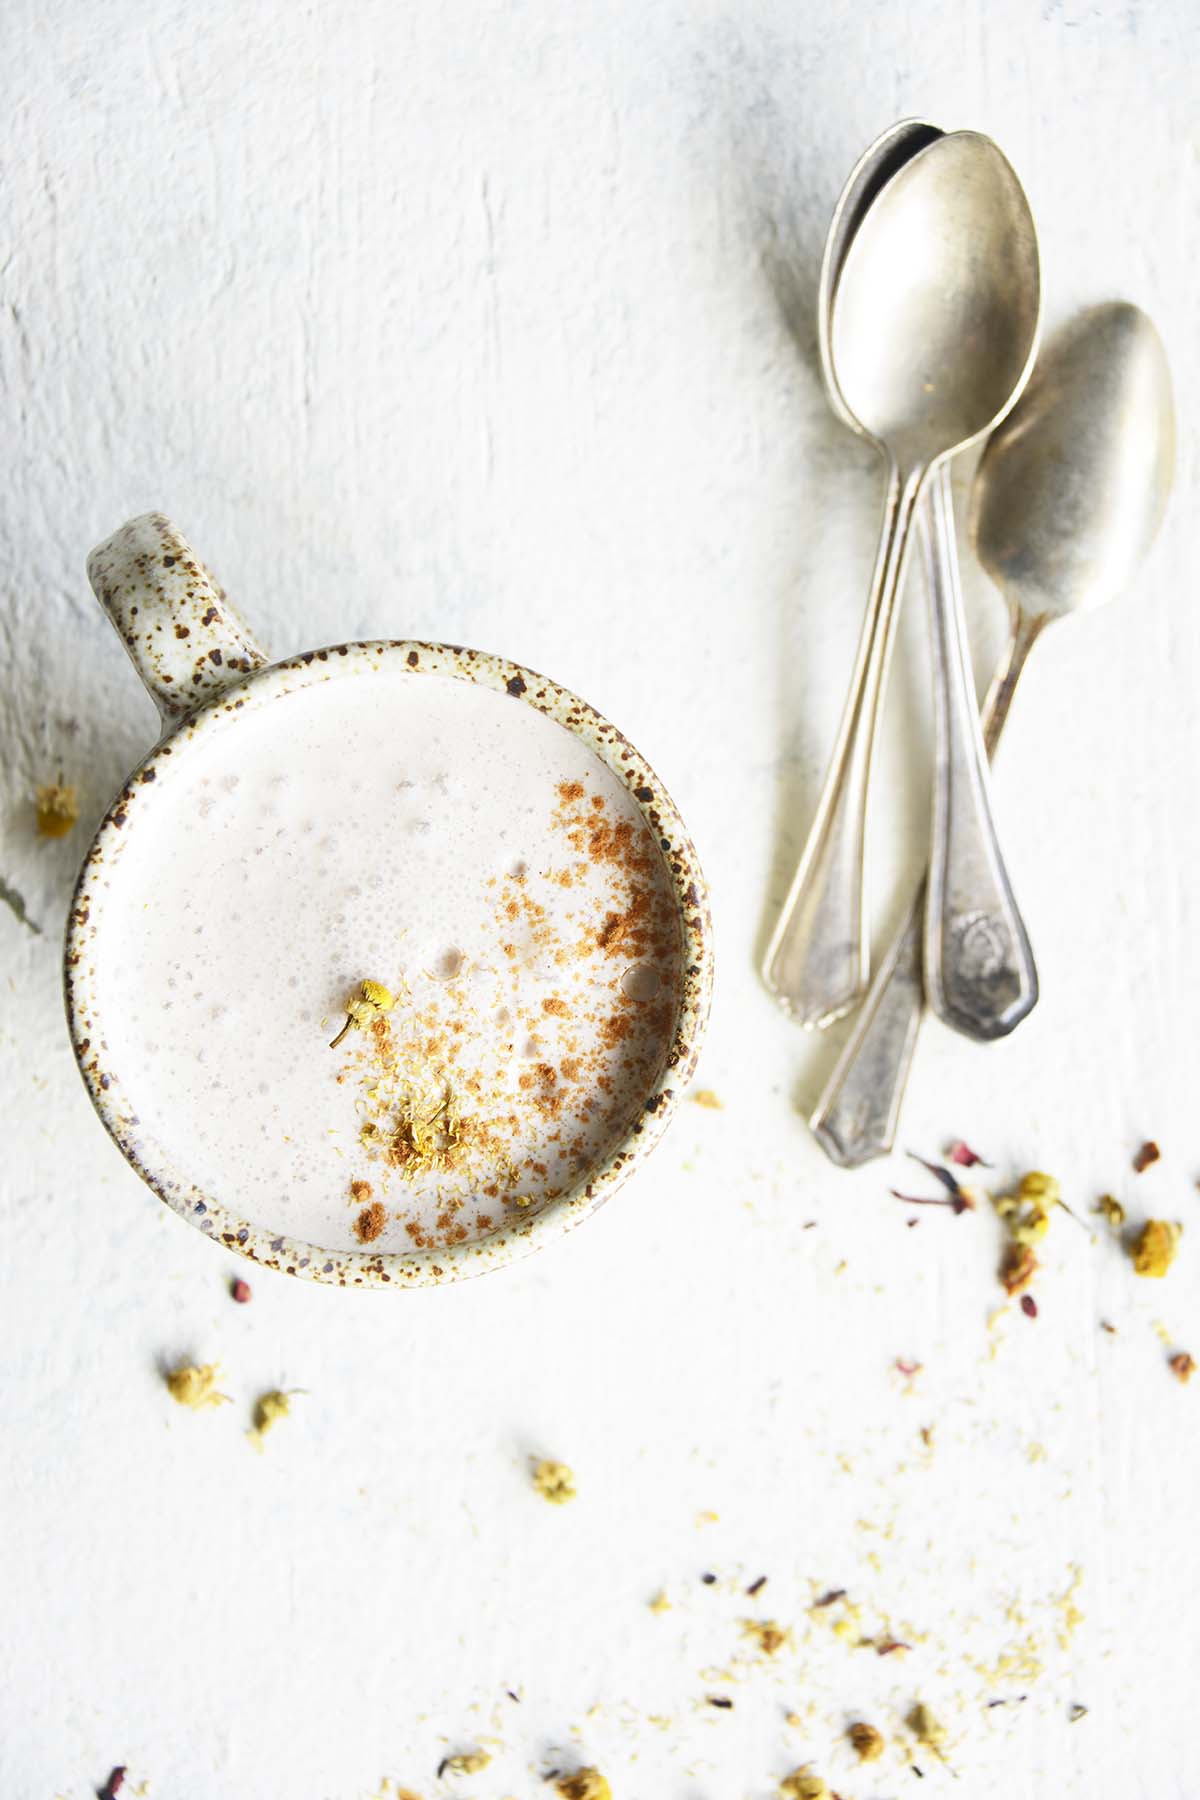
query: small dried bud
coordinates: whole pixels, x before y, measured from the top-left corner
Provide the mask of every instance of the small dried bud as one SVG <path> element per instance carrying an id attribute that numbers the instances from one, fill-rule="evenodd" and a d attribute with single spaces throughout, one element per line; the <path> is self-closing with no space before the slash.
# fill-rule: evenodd
<path id="1" fill-rule="evenodd" d="M 847 1735 L 861 1762 L 873 1762 L 882 1756 L 885 1746 L 885 1739 L 875 1726 L 864 1722 L 856 1722 L 849 1727 Z"/>
<path id="2" fill-rule="evenodd" d="M 574 1474 L 569 1466 L 557 1461 L 547 1459 L 536 1462 L 532 1477 L 535 1490 L 549 1503 L 557 1505 L 565 1504 L 577 1497 Z"/>
<path id="3" fill-rule="evenodd" d="M 595 1767 L 585 1767 L 562 1776 L 556 1781 L 556 1791 L 562 1800 L 611 1800 L 611 1788 L 606 1778 Z"/>
<path id="4" fill-rule="evenodd" d="M 196 1366 L 182 1365 L 166 1375 L 165 1379 L 168 1390 L 177 1403 L 192 1410 L 204 1410 L 228 1402 L 230 1397 L 217 1391 L 220 1370 L 218 1364 Z"/>
<path id="5" fill-rule="evenodd" d="M 1175 1258 L 1182 1229 L 1179 1224 L 1151 1219 L 1144 1225 L 1132 1248 L 1132 1258 L 1135 1271 L 1139 1276 L 1158 1278 L 1164 1277 Z"/>
<path id="6" fill-rule="evenodd" d="M 78 793 L 75 786 L 60 783 L 43 784 L 35 792 L 37 836 L 54 839 L 63 837 L 71 831 L 79 818 Z"/>

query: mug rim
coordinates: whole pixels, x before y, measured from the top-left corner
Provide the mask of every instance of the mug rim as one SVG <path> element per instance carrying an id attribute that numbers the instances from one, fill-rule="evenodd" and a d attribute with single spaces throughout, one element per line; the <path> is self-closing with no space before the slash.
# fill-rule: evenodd
<path id="1" fill-rule="evenodd" d="M 443 1285 L 504 1266 L 563 1236 L 598 1209 L 659 1142 L 694 1070 L 709 1010 L 713 970 L 712 932 L 704 881 L 694 847 L 670 796 L 639 750 L 591 705 L 547 677 L 493 653 L 426 640 L 382 639 L 344 642 L 271 663 L 240 677 L 174 723 L 130 774 L 100 822 L 81 865 L 66 922 L 63 965 L 65 1003 L 72 1049 L 92 1105 L 123 1157 L 159 1198 L 212 1240 L 260 1265 L 332 1285 L 411 1287 Z M 581 1180 L 526 1221 L 506 1223 L 484 1238 L 451 1245 L 401 1251 L 333 1250 L 255 1225 L 174 1171 L 168 1157 L 152 1168 L 131 1133 L 137 1117 L 122 1103 L 122 1083 L 107 1058 L 91 954 L 103 915 L 106 867 L 110 852 L 131 830 L 139 802 L 172 767 L 168 759 L 191 750 L 193 740 L 229 725 L 231 716 L 323 681 L 378 672 L 385 667 L 395 672 L 455 679 L 500 692 L 539 711 L 580 738 L 630 793 L 655 841 L 671 886 L 681 930 L 682 986 L 668 1055 L 631 1126 Z"/>

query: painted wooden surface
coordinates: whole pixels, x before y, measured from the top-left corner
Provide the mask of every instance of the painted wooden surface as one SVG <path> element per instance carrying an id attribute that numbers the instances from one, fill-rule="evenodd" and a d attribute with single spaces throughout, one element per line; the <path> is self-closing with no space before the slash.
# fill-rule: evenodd
<path id="1" fill-rule="evenodd" d="M 1198 14 L 1182 0 L 879 5 L 525 4 L 9 4 L 3 20 L 5 238 L 0 363 L 8 455 L 0 518 L 0 871 L 42 933 L 0 911 L 0 1169 L 4 1576 L 0 1623 L 0 1787 L 7 1800 L 84 1800 L 119 1763 L 158 1800 L 366 1800 L 387 1779 L 428 1799 L 529 1800 L 549 1769 L 599 1765 L 618 1800 L 766 1800 L 805 1761 L 848 1800 L 930 1795 L 1195 1800 L 1200 1385 L 1171 1378 L 1167 1345 L 1200 1352 L 1200 1124 L 1195 1116 L 1200 635 L 1194 601 Z M 256 1276 L 249 1308 L 227 1298 L 233 1266 L 152 1200 L 102 1136 L 71 1065 L 59 1000 L 58 932 L 85 835 L 154 731 L 153 712 L 85 585 L 85 553 L 125 518 L 155 506 L 177 518 L 276 655 L 355 635 L 414 635 L 478 644 L 547 671 L 613 717 L 658 768 L 693 830 L 712 885 L 722 968 L 702 1077 L 724 1109 L 688 1108 L 651 1164 L 598 1219 L 542 1259 L 457 1291 L 357 1296 Z M 931 1155 L 962 1133 L 1010 1175 L 1048 1167 L 1089 1230 L 1060 1218 L 1046 1246 L 1035 1321 L 1013 1308 L 992 1328 L 1000 1234 L 992 1214 L 911 1213 L 886 1190 L 932 1191 L 912 1163 L 840 1175 L 819 1157 L 802 1121 L 838 1044 L 796 1035 L 757 984 L 753 962 L 800 845 L 844 691 L 872 551 L 878 471 L 826 412 L 815 370 L 815 268 L 828 211 L 855 155 L 884 123 L 909 111 L 993 132 L 1027 183 L 1043 236 L 1049 326 L 1086 302 L 1124 294 L 1155 314 L 1174 362 L 1182 419 L 1178 489 L 1162 542 L 1125 604 L 1051 634 L 1033 663 L 1001 761 L 1000 821 L 1043 974 L 1042 1006 L 1011 1042 L 978 1050 L 930 1027 L 916 1069 L 902 1141 Z M 921 860 L 927 770 L 925 632 L 919 604 L 906 613 L 883 753 L 872 882 L 879 943 Z M 1170 1277 L 1143 1283 L 1088 1213 L 1102 1191 L 1190 1227 Z M 237 1405 L 195 1418 L 170 1403 L 159 1368 L 181 1355 L 220 1360 Z M 31 792 L 60 771 L 83 790 L 83 821 L 61 844 L 34 838 Z M 259 1458 L 242 1435 L 256 1392 L 306 1389 Z M 571 1462 L 580 1498 L 554 1510 L 530 1489 L 530 1454 Z M 968 570 L 981 676 L 1002 642 L 1002 607 Z M 900 1727 L 919 1699 L 947 1726 L 945 1768 Z M 861 1770 L 840 1735 L 854 1717 L 877 1722 L 890 1748 Z M 743 1618 L 777 1619 L 793 1640 L 768 1659 L 740 1629 Z M 482 1773 L 435 1778 L 442 1756 L 483 1745 Z M 1132 1151 L 1152 1135 L 1163 1161 L 1134 1177 Z M 856 1642 L 893 1633 L 914 1647 L 882 1657 Z M 838 1587 L 862 1609 L 807 1608 Z"/>

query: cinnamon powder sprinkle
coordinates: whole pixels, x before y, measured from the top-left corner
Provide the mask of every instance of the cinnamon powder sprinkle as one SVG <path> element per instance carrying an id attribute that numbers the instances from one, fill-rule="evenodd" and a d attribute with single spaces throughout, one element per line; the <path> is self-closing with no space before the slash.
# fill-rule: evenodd
<path id="1" fill-rule="evenodd" d="M 381 1201 L 375 1200 L 361 1210 L 355 1221 L 355 1232 L 361 1242 L 366 1243 L 373 1242 L 381 1236 L 387 1224 L 387 1212 Z"/>
<path id="2" fill-rule="evenodd" d="M 678 914 L 657 844 L 647 826 L 610 812 L 605 796 L 578 780 L 556 783 L 549 824 L 576 858 L 565 872 L 573 899 L 561 910 L 559 871 L 519 863 L 484 884 L 494 887 L 478 948 L 460 951 L 454 979 L 438 981 L 424 965 L 383 969 L 393 986 L 372 985 L 393 1004 L 352 995 L 351 1024 L 335 1041 L 345 1046 L 336 1080 L 357 1084 L 358 1148 L 371 1160 L 371 1180 L 348 1184 L 360 1241 L 370 1242 L 394 1216 L 416 1248 L 461 1242 L 491 1227 L 501 1209 L 526 1210 L 561 1195 L 603 1157 L 636 1119 L 668 1056 L 682 979 Z M 655 982 L 645 999 L 623 985 L 633 964 Z"/>

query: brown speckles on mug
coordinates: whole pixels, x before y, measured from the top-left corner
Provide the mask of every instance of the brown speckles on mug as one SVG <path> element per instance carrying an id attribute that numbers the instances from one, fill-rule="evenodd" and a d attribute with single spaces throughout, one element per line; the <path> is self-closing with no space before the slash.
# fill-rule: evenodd
<path id="1" fill-rule="evenodd" d="M 445 1283 L 502 1266 L 563 1235 L 603 1203 L 660 1139 L 694 1069 L 708 1011 L 712 972 L 711 928 L 697 858 L 672 802 L 633 745 L 584 701 L 518 664 L 460 646 L 404 641 L 356 642 L 313 651 L 271 666 L 181 535 L 162 515 L 150 514 L 127 525 L 88 559 L 88 576 L 164 717 L 164 738 L 116 799 L 84 860 L 69 918 L 63 961 L 67 1007 L 75 1056 L 96 1110 L 128 1161 L 168 1205 L 198 1228 L 256 1262 L 297 1276 L 342 1285 L 416 1286 Z M 144 814 L 169 803 L 172 762 L 212 732 L 228 730 L 238 711 L 256 712 L 298 688 L 400 670 L 418 680 L 443 677 L 504 693 L 571 729 L 629 790 L 659 843 L 682 931 L 681 995 L 664 1064 L 626 1138 L 565 1193 L 522 1222 L 506 1223 L 486 1237 L 452 1245 L 387 1254 L 331 1250 L 255 1227 L 199 1189 L 144 1144 L 138 1121 L 109 1058 L 97 1011 L 94 957 L 108 889 L 108 866 Z"/>

